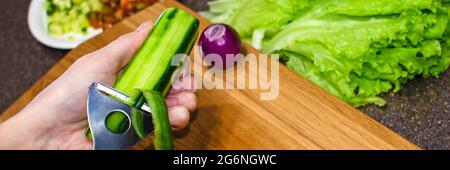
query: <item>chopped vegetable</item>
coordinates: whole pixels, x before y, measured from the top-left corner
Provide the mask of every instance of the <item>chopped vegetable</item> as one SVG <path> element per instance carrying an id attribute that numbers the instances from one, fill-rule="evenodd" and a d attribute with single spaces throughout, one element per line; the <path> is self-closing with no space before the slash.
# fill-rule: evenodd
<path id="1" fill-rule="evenodd" d="M 449 67 L 450 62 L 449 47 L 450 30 L 449 23 L 449 14 L 450 2 L 443 0 L 377 0 L 371 1 L 347 0 L 223 0 L 210 2 L 210 11 L 203 14 L 210 17 L 212 21 L 230 24 L 237 30 L 241 38 L 259 48 L 265 53 L 279 54 L 284 63 L 299 74 L 320 86 L 336 96 L 357 107 L 369 104 L 385 105 L 386 101 L 378 95 L 390 91 L 397 92 L 405 82 L 418 76 L 427 77 L 432 76 L 437 77 Z"/>
<path id="2" fill-rule="evenodd" d="M 88 18 L 88 14 L 93 11 L 102 11 L 102 5 L 100 0 L 47 0 L 44 4 L 48 18 L 48 29 L 51 35 L 58 37 L 60 37 L 67 33 L 82 34 L 87 34 L 90 27 L 90 24 Z"/>
<path id="3" fill-rule="evenodd" d="M 80 34 L 82 35 L 87 34 L 91 27 L 95 29 L 105 28 L 109 28 L 123 19 L 157 2 L 157 0 L 47 0 L 44 4 L 48 18 L 48 29 L 51 34 L 56 37 L 64 37 L 65 35 Z"/>
<path id="4" fill-rule="evenodd" d="M 241 42 L 238 35 L 234 29 L 226 25 L 222 24 L 214 24 L 207 27 L 202 34 L 199 40 L 199 45 L 201 48 L 202 53 L 205 58 L 207 55 L 214 54 L 220 56 L 220 59 L 208 58 L 207 59 L 213 60 L 208 62 L 220 61 L 223 63 L 219 65 L 214 65 L 214 67 L 226 68 L 227 67 L 233 65 L 235 60 L 235 56 L 240 53 L 241 49 Z"/>
<path id="5" fill-rule="evenodd" d="M 134 14 L 135 13 L 157 2 L 159 0 L 102 0 L 103 10 L 90 13 L 89 17 L 91 25 L 95 28 L 108 28 L 115 24 L 119 22 L 123 19 Z"/>

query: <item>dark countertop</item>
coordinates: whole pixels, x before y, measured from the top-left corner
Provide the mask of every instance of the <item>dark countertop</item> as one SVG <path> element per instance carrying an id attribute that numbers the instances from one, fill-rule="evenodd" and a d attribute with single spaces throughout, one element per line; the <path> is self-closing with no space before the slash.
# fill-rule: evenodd
<path id="1" fill-rule="evenodd" d="M 450 129 L 449 125 L 450 121 L 450 71 L 446 71 L 441 78 L 417 79 L 406 84 L 401 91 L 395 94 L 385 94 L 384 96 L 388 101 L 388 105 L 382 108 L 375 106 L 370 106 L 359 109 L 383 124 L 416 144 L 426 149 L 450 149 Z M 45 46 L 36 41 L 32 36 L 27 27 L 27 13 L 29 0 L 4 0 L 0 2 L 0 19 L 3 23 L 0 26 L 0 76 L 2 79 L 0 82 L 0 114 L 61 58 L 69 51 L 57 50 Z M 206 0 L 180 0 L 195 10 L 204 10 L 206 7 Z"/>
<path id="2" fill-rule="evenodd" d="M 2 0 L 0 3 L 0 21 L 3 21 L 0 25 L 0 77 L 2 78 L 0 82 L 0 112 L 4 110 L 10 105 L 25 91 L 59 60 L 68 51 L 57 50 L 44 46 L 34 39 L 27 27 L 27 15 L 29 0 Z"/>

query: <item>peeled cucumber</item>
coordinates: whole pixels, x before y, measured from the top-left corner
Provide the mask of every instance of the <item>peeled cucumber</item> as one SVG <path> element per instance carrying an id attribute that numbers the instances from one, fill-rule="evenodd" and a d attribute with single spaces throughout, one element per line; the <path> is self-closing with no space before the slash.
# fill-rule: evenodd
<path id="1" fill-rule="evenodd" d="M 172 140 L 171 129 L 167 130 L 167 126 L 171 127 L 168 121 L 167 110 L 165 102 L 146 101 L 146 96 L 148 98 L 152 97 L 157 100 L 156 94 L 160 94 L 163 100 L 168 93 L 171 87 L 171 80 L 172 76 L 180 66 L 172 65 L 172 59 L 178 54 L 189 54 L 196 40 L 198 33 L 199 21 L 193 16 L 187 12 L 177 8 L 168 8 L 161 14 L 154 27 L 142 45 L 123 72 L 112 87 L 130 96 L 131 100 L 126 103 L 135 108 L 140 108 L 144 103 L 148 103 L 151 108 L 153 116 L 160 117 L 157 121 L 154 117 L 154 121 L 155 140 L 167 139 Z M 108 128 L 112 131 L 123 131 L 124 125 L 128 121 L 126 115 L 118 114 L 109 117 L 106 121 Z M 132 114 L 132 120 L 135 130 L 139 137 L 144 138 L 147 133 L 144 126 L 146 124 L 142 114 Z M 162 144 L 163 142 L 172 143 L 172 141 L 155 141 L 160 147 L 154 147 L 157 149 L 170 149 L 171 144 Z M 158 127 L 165 127 L 163 131 Z M 167 137 L 158 137 L 158 135 L 162 135 Z"/>

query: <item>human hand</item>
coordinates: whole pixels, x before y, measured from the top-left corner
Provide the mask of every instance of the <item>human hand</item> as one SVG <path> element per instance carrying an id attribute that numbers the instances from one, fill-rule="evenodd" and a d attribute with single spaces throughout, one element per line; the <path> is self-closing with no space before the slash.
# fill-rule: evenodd
<path id="1" fill-rule="evenodd" d="M 86 137 L 84 132 L 88 125 L 86 111 L 86 107 L 88 88 L 93 82 L 98 82 L 113 86 L 118 74 L 128 63 L 145 39 L 152 26 L 151 22 L 146 22 L 135 31 L 122 36 L 105 47 L 82 57 L 72 64 L 68 70 L 33 99 L 33 101 L 17 114 L 0 125 L 0 149 L 92 149 L 92 144 Z M 196 101 L 195 88 L 191 89 L 172 90 L 166 99 L 167 104 L 169 108 L 169 118 L 174 130 L 182 129 L 189 123 L 190 113 L 196 109 Z M 193 87 L 184 85 L 181 87 Z M 181 81 L 184 82 L 195 82 L 193 81 Z M 191 76 L 183 78 L 194 78 Z"/>

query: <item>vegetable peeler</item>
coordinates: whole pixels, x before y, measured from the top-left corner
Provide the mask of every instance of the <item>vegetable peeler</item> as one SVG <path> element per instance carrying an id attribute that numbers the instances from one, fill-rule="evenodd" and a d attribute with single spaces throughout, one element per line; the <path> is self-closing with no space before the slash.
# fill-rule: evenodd
<path id="1" fill-rule="evenodd" d="M 152 124 L 149 122 L 152 122 L 151 109 L 147 104 L 143 104 L 141 108 L 134 108 L 124 103 L 130 100 L 129 96 L 113 88 L 101 83 L 94 83 L 89 88 L 88 95 L 87 110 L 88 120 L 92 134 L 93 142 L 93 150 L 122 150 L 127 149 L 138 142 L 140 140 L 133 127 L 132 114 L 143 114 L 146 121 L 151 124 L 147 126 L 146 132 L 150 132 L 154 129 Z M 106 120 L 109 115 L 115 112 L 121 112 L 128 118 L 129 124 L 128 128 L 122 133 L 114 133 L 107 129 Z M 133 109 L 139 109 L 139 112 L 132 112 Z"/>

